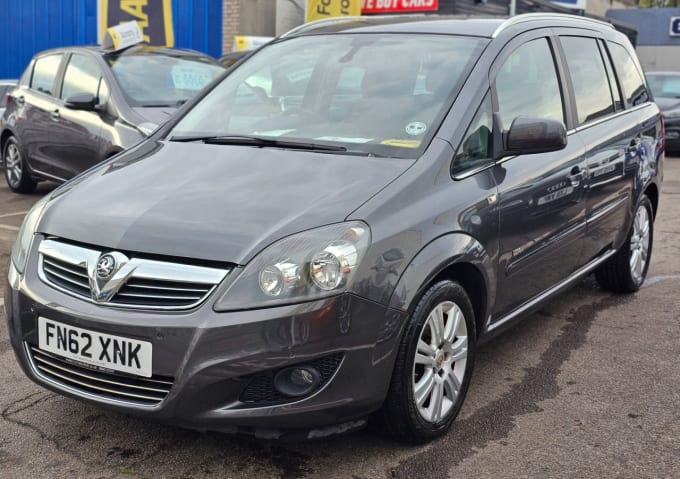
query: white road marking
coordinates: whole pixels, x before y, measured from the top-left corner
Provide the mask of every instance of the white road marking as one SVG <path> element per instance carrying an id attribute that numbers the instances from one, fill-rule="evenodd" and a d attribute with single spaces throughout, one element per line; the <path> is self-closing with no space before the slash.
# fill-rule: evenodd
<path id="1" fill-rule="evenodd" d="M 0 229 L 4 229 L 12 231 L 19 231 L 20 227 L 8 225 L 0 224 Z"/>
<path id="2" fill-rule="evenodd" d="M 0 214 L 0 218 L 10 217 L 13 216 L 24 215 L 29 212 L 28 211 L 28 210 L 24 211 L 16 212 L 12 213 Z"/>
<path id="3" fill-rule="evenodd" d="M 680 274 L 673 274 L 671 275 L 662 275 L 656 276 L 649 278 L 648 277 L 642 286 L 642 287 L 646 287 L 651 286 L 659 282 L 667 280 L 680 280 Z"/>

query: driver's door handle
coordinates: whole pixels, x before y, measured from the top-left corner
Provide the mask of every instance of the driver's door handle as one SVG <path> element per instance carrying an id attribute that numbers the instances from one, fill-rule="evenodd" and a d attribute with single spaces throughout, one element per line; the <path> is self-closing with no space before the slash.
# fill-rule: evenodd
<path id="1" fill-rule="evenodd" d="M 51 112 L 51 118 L 56 121 L 58 121 L 61 117 L 60 113 L 58 109 L 57 109 Z"/>

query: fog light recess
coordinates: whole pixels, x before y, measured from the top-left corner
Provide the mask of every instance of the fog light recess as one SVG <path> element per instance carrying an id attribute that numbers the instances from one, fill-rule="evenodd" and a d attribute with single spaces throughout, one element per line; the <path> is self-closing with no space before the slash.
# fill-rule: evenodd
<path id="1" fill-rule="evenodd" d="M 297 366 L 284 369 L 278 372 L 274 378 L 274 386 L 277 391 L 282 394 L 289 397 L 299 397 L 304 396 L 315 390 L 321 381 L 321 376 L 318 370 L 310 366 Z"/>

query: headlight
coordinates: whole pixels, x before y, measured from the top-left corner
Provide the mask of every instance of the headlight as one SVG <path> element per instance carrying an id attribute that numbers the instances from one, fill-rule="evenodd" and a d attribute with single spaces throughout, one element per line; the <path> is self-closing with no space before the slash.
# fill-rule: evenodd
<path id="1" fill-rule="evenodd" d="M 34 204 L 34 205 L 27 214 L 24 219 L 16 240 L 12 248 L 11 255 L 11 259 L 16 269 L 22 274 L 25 268 L 28 254 L 32 238 L 43 210 L 47 202 L 46 197 Z"/>
<path id="2" fill-rule="evenodd" d="M 307 231 L 285 238 L 269 246 L 247 265 L 215 305 L 216 310 L 231 310 L 270 306 L 300 301 L 312 300 L 337 294 L 348 290 L 352 282 L 355 272 L 370 244 L 370 230 L 366 224 L 359 222 L 347 222 L 328 226 Z"/>

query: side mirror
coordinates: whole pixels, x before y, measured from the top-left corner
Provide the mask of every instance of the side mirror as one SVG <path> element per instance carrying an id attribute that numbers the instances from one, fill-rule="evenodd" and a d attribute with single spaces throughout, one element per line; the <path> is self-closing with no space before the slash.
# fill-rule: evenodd
<path id="1" fill-rule="evenodd" d="M 69 97 L 65 101 L 65 107 L 75 110 L 85 110 L 90 111 L 94 110 L 97 104 L 97 98 L 89 93 L 79 93 Z"/>
<path id="2" fill-rule="evenodd" d="M 502 132 L 495 144 L 495 159 L 512 155 L 546 153 L 564 149 L 567 144 L 567 132 L 562 122 L 542 118 L 517 117 L 512 123 L 509 130 Z M 500 119 L 494 114 L 495 131 L 500 131 Z"/>

